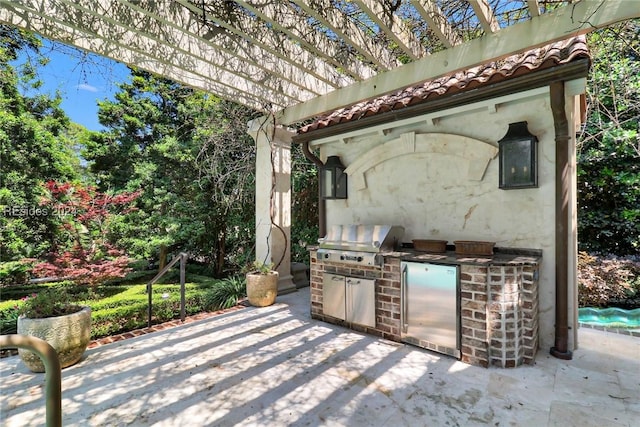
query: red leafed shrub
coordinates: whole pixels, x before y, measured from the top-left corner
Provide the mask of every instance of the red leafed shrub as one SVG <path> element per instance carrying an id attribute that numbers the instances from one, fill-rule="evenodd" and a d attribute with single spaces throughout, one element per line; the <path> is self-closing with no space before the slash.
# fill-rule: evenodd
<path id="1" fill-rule="evenodd" d="M 633 308 L 640 297 L 640 257 L 635 256 L 619 257 L 611 255 L 602 255 L 579 252 L 578 257 L 578 278 L 579 306 L 584 307 L 588 306 L 595 307 L 622 306 L 626 308 Z"/>
<path id="2" fill-rule="evenodd" d="M 107 238 L 110 218 L 114 215 L 125 214 L 132 209 L 131 205 L 142 192 L 125 192 L 115 195 L 98 192 L 95 188 L 75 183 L 61 183 L 50 181 L 45 184 L 47 192 L 40 205 L 61 219 L 61 233 L 53 252 L 48 255 L 49 261 L 36 264 L 32 272 L 39 277 L 57 277 L 71 280 L 78 284 L 94 286 L 107 280 L 122 277 L 128 272 L 129 258 Z"/>

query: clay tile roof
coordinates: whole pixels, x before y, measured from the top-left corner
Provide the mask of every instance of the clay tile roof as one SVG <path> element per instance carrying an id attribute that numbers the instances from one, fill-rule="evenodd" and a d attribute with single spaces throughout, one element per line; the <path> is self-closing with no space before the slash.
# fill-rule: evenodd
<path id="1" fill-rule="evenodd" d="M 319 118 L 314 122 L 299 129 L 298 134 L 305 133 L 316 130 L 403 108 L 435 99 L 441 97 L 455 94 L 524 75 L 533 72 L 568 63 L 578 59 L 590 57 L 584 36 L 579 36 L 507 57 L 507 58 L 478 66 L 417 85 L 407 87 L 396 92 L 340 109 Z"/>

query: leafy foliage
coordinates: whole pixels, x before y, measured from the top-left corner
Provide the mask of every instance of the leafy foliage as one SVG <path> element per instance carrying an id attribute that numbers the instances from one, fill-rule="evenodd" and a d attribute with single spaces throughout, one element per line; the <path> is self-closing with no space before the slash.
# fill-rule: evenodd
<path id="1" fill-rule="evenodd" d="M 246 296 L 246 286 L 244 278 L 236 276 L 224 279 L 220 282 L 208 292 L 205 299 L 207 307 L 211 309 L 224 309 L 232 307 L 238 304 L 238 301 Z"/>
<path id="2" fill-rule="evenodd" d="M 28 259 L 22 259 L 24 260 L 0 263 L 0 287 L 4 286 L 19 285 L 27 283 L 30 277 L 33 266 L 32 261 Z"/>
<path id="3" fill-rule="evenodd" d="M 124 192 L 114 195 L 99 192 L 92 188 L 80 184 L 62 183 L 51 181 L 46 183 L 47 194 L 40 204 L 54 211 L 65 213 L 61 218 L 61 229 L 53 251 L 49 254 L 50 260 L 36 264 L 33 269 L 35 275 L 41 277 L 57 277 L 70 279 L 78 284 L 96 285 L 110 279 L 122 277 L 128 272 L 129 258 L 110 241 L 108 234 L 111 218 L 117 214 L 117 209 L 122 214 L 126 213 L 130 204 L 139 197 L 140 192 Z"/>
<path id="4" fill-rule="evenodd" d="M 92 289 L 73 287 L 70 282 L 61 282 L 48 284 L 20 286 L 9 288 L 12 292 L 3 292 L 1 296 L 0 309 L 0 327 L 3 333 L 15 333 L 15 325 L 19 312 L 16 307 L 24 304 L 23 297 L 28 296 L 27 301 L 31 299 L 31 294 L 36 293 L 40 299 L 49 294 L 55 294 L 66 291 L 68 298 L 64 299 L 75 305 L 82 306 L 89 305 L 92 310 L 92 331 L 91 335 L 93 339 L 146 327 L 147 323 L 147 299 L 146 284 L 122 285 L 118 284 L 100 285 Z M 193 282 L 186 284 L 186 314 L 190 315 L 209 310 L 219 309 L 211 295 L 222 282 L 195 275 L 188 275 Z M 180 298 L 179 283 L 154 284 L 152 297 L 153 303 L 153 323 L 159 323 L 180 317 Z M 60 298 L 47 298 L 47 304 Z"/>
<path id="5" fill-rule="evenodd" d="M 620 257 L 591 254 L 580 252 L 578 259 L 578 275 L 579 307 L 600 307 L 619 306 L 625 308 L 633 308 L 640 307 L 640 257 L 636 256 Z"/>
<path id="6" fill-rule="evenodd" d="M 143 188 L 136 214 L 125 221 L 119 221 L 111 232 L 135 255 L 142 258 L 160 257 L 172 249 L 183 250 L 214 266 L 213 270 L 218 277 L 228 270 L 227 263 L 237 266 L 244 260 L 237 256 L 253 245 L 253 200 L 255 149 L 253 141 L 245 131 L 247 121 L 255 116 L 255 112 L 200 91 L 194 90 L 142 71 L 133 70 L 132 82 L 121 84 L 115 100 L 101 102 L 99 106 L 100 121 L 108 129 L 88 142 L 85 157 L 92 161 L 91 170 L 99 179 L 101 187 L 119 190 Z"/>
<path id="7" fill-rule="evenodd" d="M 309 253 L 306 246 L 317 243 L 318 235 L 318 178 L 316 166 L 305 157 L 299 144 L 292 146 L 292 204 L 291 251 L 292 261 L 309 264 Z"/>
<path id="8" fill-rule="evenodd" d="M 38 293 L 35 293 L 22 299 L 22 303 L 15 307 L 18 315 L 22 315 L 28 318 L 44 318 L 53 317 L 76 313 L 82 309 L 80 305 L 73 304 L 69 295 L 64 288 L 59 288 L 55 289 L 51 288 Z"/>
<path id="9" fill-rule="evenodd" d="M 32 214 L 42 194 L 41 184 L 47 180 L 74 180 L 78 178 L 79 161 L 73 151 L 75 133 L 69 132 L 70 123 L 64 111 L 60 108 L 61 98 L 59 94 L 52 96 L 40 93 L 30 96 L 22 94 L 30 90 L 37 91 L 42 82 L 37 80 L 35 71 L 39 65 L 46 63 L 47 59 L 39 54 L 40 40 L 31 34 L 0 25 L 0 212 L 0 261 L 16 261 L 23 257 L 37 257 L 49 250 L 56 233 L 53 216 Z M 22 51 L 30 53 L 29 60 L 18 68 L 11 65 Z"/>
<path id="10" fill-rule="evenodd" d="M 589 44 L 593 57 L 593 66 L 588 85 L 589 110 L 587 123 L 579 139 L 578 160 L 579 247 L 584 250 L 622 255 L 638 253 L 640 247 L 640 20 L 634 20 L 592 33 L 589 37 Z"/>

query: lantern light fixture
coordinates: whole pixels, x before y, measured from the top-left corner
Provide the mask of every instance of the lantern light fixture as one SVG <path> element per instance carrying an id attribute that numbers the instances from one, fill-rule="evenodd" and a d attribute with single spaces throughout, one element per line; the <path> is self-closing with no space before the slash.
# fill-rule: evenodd
<path id="1" fill-rule="evenodd" d="M 347 175 L 345 172 L 345 167 L 341 162 L 339 156 L 329 156 L 321 170 L 321 190 L 323 199 L 347 199 Z"/>
<path id="2" fill-rule="evenodd" d="M 498 141 L 499 147 L 499 188 L 504 189 L 512 189 L 533 188 L 538 187 L 538 168 L 537 159 L 538 141 L 537 137 L 529 132 L 526 121 L 509 124 L 509 129 L 503 138 Z"/>

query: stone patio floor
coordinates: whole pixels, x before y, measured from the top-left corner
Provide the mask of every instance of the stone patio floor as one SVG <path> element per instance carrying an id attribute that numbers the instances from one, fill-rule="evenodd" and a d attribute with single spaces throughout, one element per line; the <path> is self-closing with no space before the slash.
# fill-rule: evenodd
<path id="1" fill-rule="evenodd" d="M 311 319 L 309 315 L 309 290 L 305 287 L 297 292 L 279 297 L 275 305 L 264 308 L 247 308 L 91 348 L 80 363 L 63 371 L 63 425 L 68 426 L 483 426 L 640 426 L 640 338 L 591 329 L 580 329 L 581 347 L 570 361 L 557 360 L 541 349 L 534 365 L 510 369 L 476 367 L 411 346 L 398 344 Z M 0 359 L 0 426 L 44 426 L 43 374 L 31 374 L 16 356 Z"/>

